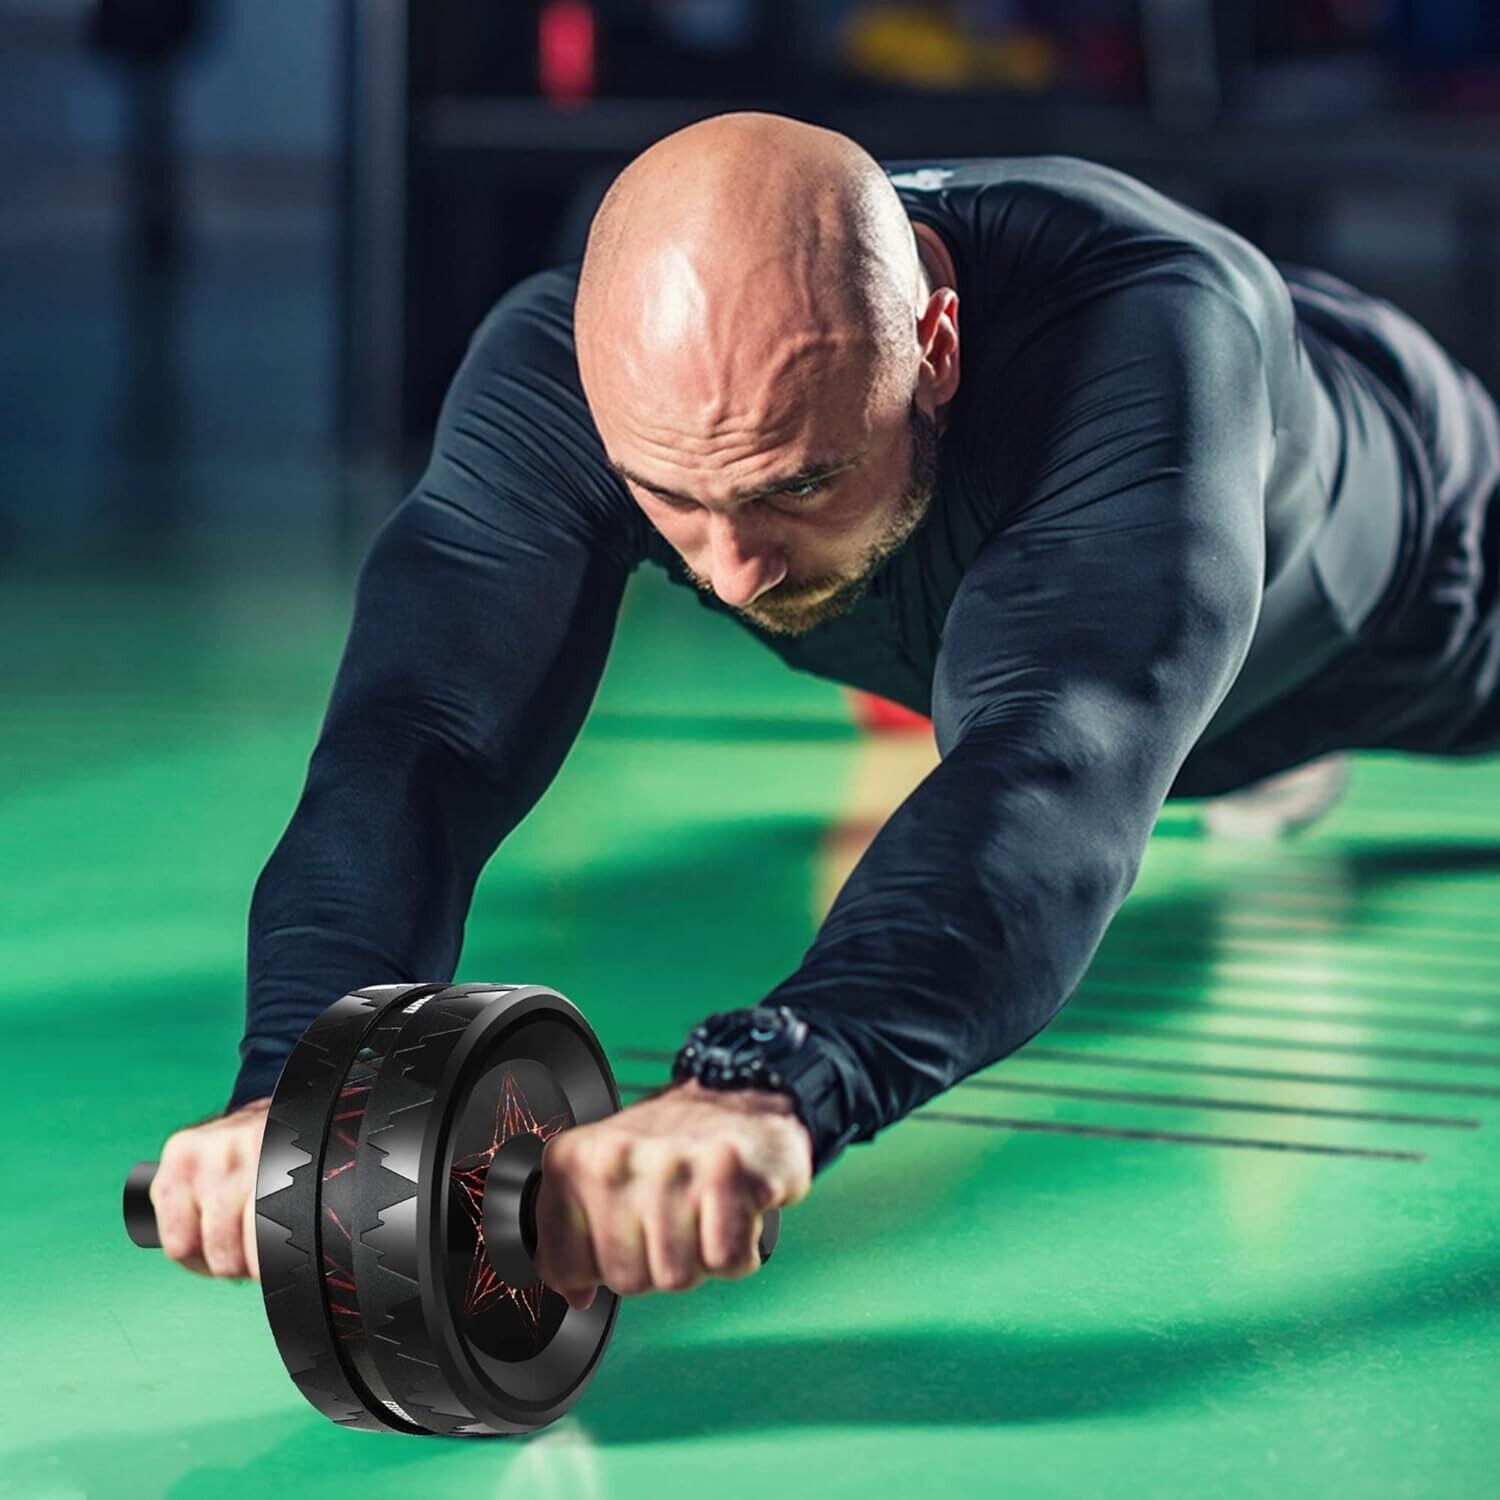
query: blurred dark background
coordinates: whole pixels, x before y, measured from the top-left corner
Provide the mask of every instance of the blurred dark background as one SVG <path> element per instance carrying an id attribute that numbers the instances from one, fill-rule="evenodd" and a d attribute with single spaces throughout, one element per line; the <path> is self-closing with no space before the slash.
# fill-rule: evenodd
<path id="1" fill-rule="evenodd" d="M 0 310 L 0 559 L 9 569 L 110 564 L 349 567 L 419 466 L 438 403 L 470 331 L 499 292 L 534 269 L 580 256 L 590 215 L 615 171 L 662 133 L 727 108 L 768 108 L 842 130 L 882 158 L 1065 151 L 1110 162 L 1227 221 L 1274 255 L 1319 264 L 1407 307 L 1492 384 L 1500 387 L 1500 5 L 1491 0 L 977 0 L 897 4 L 828 0 L 0 0 Z"/>

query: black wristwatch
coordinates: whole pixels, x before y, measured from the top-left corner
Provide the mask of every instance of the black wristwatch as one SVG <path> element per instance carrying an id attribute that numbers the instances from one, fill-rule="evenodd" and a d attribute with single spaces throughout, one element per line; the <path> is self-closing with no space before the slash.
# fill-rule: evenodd
<path id="1" fill-rule="evenodd" d="M 812 1140 L 814 1175 L 842 1152 L 859 1127 L 843 1123 L 841 1081 L 834 1061 L 812 1038 L 807 1023 L 785 1006 L 759 1006 L 716 1013 L 695 1027 L 673 1061 L 672 1080 L 676 1084 L 695 1077 L 703 1087 L 722 1090 L 756 1088 L 789 1094 L 797 1114 Z"/>

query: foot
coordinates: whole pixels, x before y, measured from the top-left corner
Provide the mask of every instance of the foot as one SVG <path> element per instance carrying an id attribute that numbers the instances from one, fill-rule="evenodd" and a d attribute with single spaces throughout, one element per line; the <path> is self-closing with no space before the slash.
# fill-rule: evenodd
<path id="1" fill-rule="evenodd" d="M 1347 787 L 1350 771 L 1348 754 L 1335 753 L 1262 780 L 1234 792 L 1207 801 L 1202 810 L 1202 826 L 1209 835 L 1246 839 L 1272 839 L 1299 832 L 1323 817 L 1341 798 Z"/>

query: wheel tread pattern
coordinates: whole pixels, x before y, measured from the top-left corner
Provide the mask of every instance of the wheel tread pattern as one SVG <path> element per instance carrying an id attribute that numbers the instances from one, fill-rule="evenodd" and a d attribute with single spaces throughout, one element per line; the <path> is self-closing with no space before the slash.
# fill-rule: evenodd
<path id="1" fill-rule="evenodd" d="M 256 1234 L 263 1302 L 277 1348 L 289 1374 L 309 1403 L 337 1424 L 362 1430 L 411 1432 L 417 1430 L 388 1413 L 371 1411 L 354 1387 L 339 1356 L 323 1293 L 319 1241 L 321 1171 L 328 1129 L 348 1068 L 364 1037 L 386 1009 L 441 986 L 404 984 L 372 987 L 346 995 L 322 1013 L 290 1053 L 269 1105 L 256 1182 Z"/>
<path id="2" fill-rule="evenodd" d="M 468 1409 L 436 1358 L 418 1273 L 417 1245 L 426 1228 L 418 1222 L 420 1168 L 426 1134 L 435 1126 L 434 1110 L 448 1107 L 439 1095 L 447 1064 L 457 1042 L 480 1013 L 515 986 L 473 985 L 451 987 L 434 996 L 412 1017 L 400 1041 L 390 1051 L 371 1090 L 361 1125 L 357 1176 L 362 1204 L 352 1229 L 359 1303 L 373 1356 L 395 1401 L 432 1432 L 449 1436 L 495 1437 L 529 1432 L 521 1425 L 495 1427 Z M 431 1288 L 431 1296 L 441 1302 L 441 1288 Z"/>

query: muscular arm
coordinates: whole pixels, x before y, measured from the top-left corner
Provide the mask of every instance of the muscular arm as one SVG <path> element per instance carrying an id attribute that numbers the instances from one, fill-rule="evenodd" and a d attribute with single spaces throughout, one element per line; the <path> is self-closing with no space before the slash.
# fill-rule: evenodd
<path id="1" fill-rule="evenodd" d="M 360 573 L 350 633 L 298 806 L 255 887 L 249 918 L 247 1022 L 230 1108 L 271 1091 L 287 1055 L 310 1023 L 341 993 L 371 984 L 452 977 L 477 876 L 492 853 L 549 786 L 579 731 L 602 673 L 632 559 L 628 538 L 597 494 L 582 492 L 568 453 L 596 442 L 561 345 L 548 332 L 559 308 L 544 302 L 493 317 L 478 337 L 445 403 L 428 472 L 377 535 Z"/>
<path id="2" fill-rule="evenodd" d="M 768 997 L 803 1016 L 841 1074 L 843 1124 L 814 1141 L 815 1170 L 977 1069 L 1009 1055 L 1048 1024 L 1074 989 L 1132 883 L 1173 776 L 1241 666 L 1257 618 L 1263 566 L 1262 490 L 1271 455 L 1271 426 L 1257 340 L 1248 320 L 1223 294 L 1192 279 L 1164 274 L 1060 318 L 1022 352 L 1036 378 L 995 422 L 1012 424 L 1005 450 L 1018 475 L 1018 503 L 969 568 L 949 612 L 934 681 L 933 716 L 942 761 L 889 819 L 847 881 L 799 968 Z"/>

